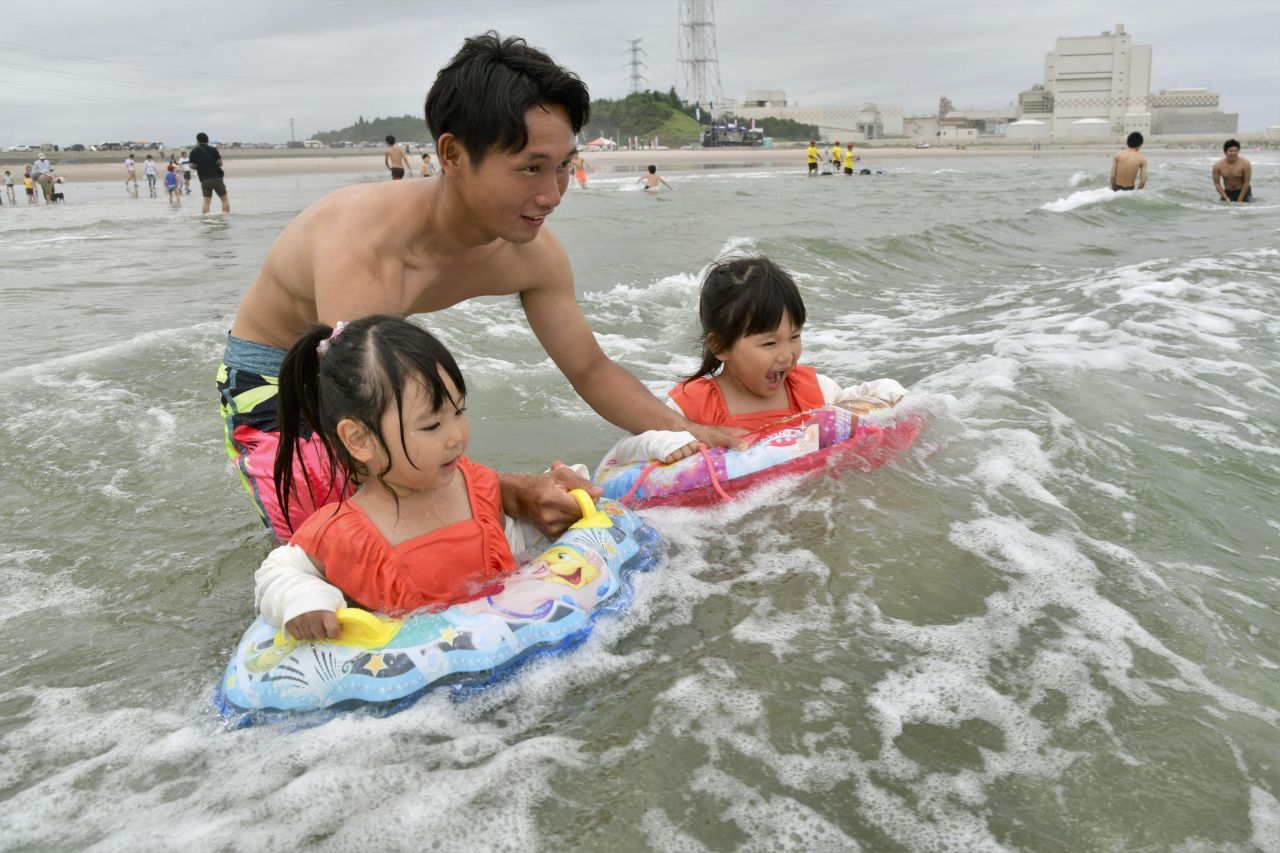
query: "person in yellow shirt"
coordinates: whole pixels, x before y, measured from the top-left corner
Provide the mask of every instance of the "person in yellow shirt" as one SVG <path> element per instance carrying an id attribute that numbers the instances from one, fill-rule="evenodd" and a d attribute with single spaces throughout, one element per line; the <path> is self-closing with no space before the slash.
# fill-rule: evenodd
<path id="1" fill-rule="evenodd" d="M 811 139 L 807 151 L 808 176 L 817 176 L 818 170 L 819 151 L 816 145 L 816 140 Z"/>
<path id="2" fill-rule="evenodd" d="M 27 196 L 28 204 L 36 204 L 35 191 L 35 183 L 29 172 L 24 175 L 23 183 Z"/>
<path id="3" fill-rule="evenodd" d="M 854 164 L 859 161 L 860 157 L 855 155 L 852 143 L 848 143 L 847 148 L 843 156 L 843 170 L 845 175 L 850 176 L 854 174 Z"/>
<path id="4" fill-rule="evenodd" d="M 841 168 L 842 156 L 840 142 L 838 140 L 834 141 L 830 156 L 830 162 L 833 173 L 838 174 Z"/>

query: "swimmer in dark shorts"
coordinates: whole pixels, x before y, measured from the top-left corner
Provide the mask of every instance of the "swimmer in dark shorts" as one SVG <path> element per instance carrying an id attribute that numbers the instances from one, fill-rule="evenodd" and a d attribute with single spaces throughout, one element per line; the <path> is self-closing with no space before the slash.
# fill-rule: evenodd
<path id="1" fill-rule="evenodd" d="M 392 180 L 403 180 L 405 173 L 405 168 L 393 167 L 390 170 Z"/>
<path id="2" fill-rule="evenodd" d="M 1241 189 L 1237 189 L 1233 190 L 1224 188 L 1223 192 L 1226 194 L 1228 199 L 1233 202 L 1237 202 L 1248 203 L 1252 202 L 1252 195 L 1251 188 L 1248 189 L 1244 198 L 1240 198 Z"/>
<path id="3" fill-rule="evenodd" d="M 1135 190 L 1135 186 L 1121 186 L 1112 182 L 1111 186 L 1111 190 L 1115 192 L 1124 191 L 1131 191 Z"/>

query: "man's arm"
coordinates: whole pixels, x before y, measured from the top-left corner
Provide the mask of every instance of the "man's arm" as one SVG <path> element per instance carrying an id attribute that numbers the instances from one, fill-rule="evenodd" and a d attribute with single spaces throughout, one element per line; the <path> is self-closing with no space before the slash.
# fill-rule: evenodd
<path id="1" fill-rule="evenodd" d="M 1147 180 L 1148 168 L 1148 163 L 1146 157 L 1140 157 L 1138 165 L 1138 189 L 1144 189 Z"/>
<path id="2" fill-rule="evenodd" d="M 1249 192 L 1251 180 L 1251 164 L 1245 160 L 1243 167 L 1243 181 L 1238 198 L 1239 203 L 1245 203 Z"/>
<path id="3" fill-rule="evenodd" d="M 1119 162 L 1119 155 L 1113 155 L 1110 176 L 1110 182 L 1113 187 L 1118 185 L 1117 177 Z"/>
<path id="4" fill-rule="evenodd" d="M 537 284 L 520 292 L 528 324 L 543 347 L 577 392 L 592 409 L 614 425 L 633 433 L 654 429 L 691 432 L 699 441 L 712 446 L 741 446 L 740 438 L 746 431 L 691 424 L 659 401 L 630 373 L 607 357 L 600 348 L 575 299 L 570 265 L 561 245 L 548 230 L 539 237 L 539 258 L 530 274 Z"/>
<path id="5" fill-rule="evenodd" d="M 1212 177 L 1214 188 L 1218 193 L 1222 201 L 1230 201 L 1225 192 L 1223 187 L 1224 181 L 1221 168 L 1221 161 L 1217 161 L 1212 168 Z"/>

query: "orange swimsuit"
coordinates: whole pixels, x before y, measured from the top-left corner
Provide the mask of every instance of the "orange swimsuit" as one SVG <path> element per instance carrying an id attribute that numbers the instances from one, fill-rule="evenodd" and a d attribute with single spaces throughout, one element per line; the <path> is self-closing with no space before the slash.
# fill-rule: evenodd
<path id="1" fill-rule="evenodd" d="M 713 426 L 732 426 L 755 430 L 795 414 L 825 405 L 825 399 L 818 382 L 816 371 L 810 366 L 798 366 L 789 372 L 784 381 L 790 404 L 789 408 L 746 413 L 735 415 L 729 413 L 723 394 L 713 378 L 700 377 L 676 386 L 667 394 L 677 403 L 687 419 L 698 424 Z"/>
<path id="2" fill-rule="evenodd" d="M 501 497 L 496 472 L 462 457 L 458 466 L 467 488 L 472 517 L 392 546 L 359 506 L 349 501 L 319 509 L 303 523 L 290 540 L 321 565 L 328 581 L 339 588 L 347 598 L 368 609 L 400 614 L 425 606 L 441 608 L 500 590 L 502 578 L 514 571 L 517 565 L 504 534 L 501 519 Z"/>

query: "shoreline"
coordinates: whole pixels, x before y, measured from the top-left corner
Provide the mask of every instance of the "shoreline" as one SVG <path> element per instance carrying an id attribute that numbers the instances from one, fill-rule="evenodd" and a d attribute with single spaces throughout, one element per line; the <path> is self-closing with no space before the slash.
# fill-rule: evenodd
<path id="1" fill-rule="evenodd" d="M 630 172 L 642 170 L 650 163 L 671 170 L 723 167 L 805 166 L 804 147 L 779 148 L 738 148 L 589 151 L 583 155 L 593 167 L 606 171 Z M 381 173 L 386 171 L 381 151 L 317 154 L 235 149 L 221 149 L 228 179 L 277 175 Z M 1030 145 L 999 145 L 918 149 L 913 147 L 854 146 L 865 166 L 908 160 L 1035 156 L 1041 158 L 1096 155 L 1108 157 L 1122 148 L 1110 144 L 1045 146 L 1036 152 Z M 121 152 L 55 152 L 50 159 L 56 173 L 71 182 L 106 182 L 126 179 Z M 1150 145 L 1143 151 L 1166 157 L 1202 156 L 1216 152 L 1212 149 Z M 35 157 L 7 153 L 0 156 L 0 169 L 10 169 L 20 184 L 22 169 Z M 157 164 L 162 177 L 168 156 Z M 142 162 L 137 156 L 139 180 L 143 172 Z"/>

